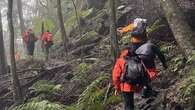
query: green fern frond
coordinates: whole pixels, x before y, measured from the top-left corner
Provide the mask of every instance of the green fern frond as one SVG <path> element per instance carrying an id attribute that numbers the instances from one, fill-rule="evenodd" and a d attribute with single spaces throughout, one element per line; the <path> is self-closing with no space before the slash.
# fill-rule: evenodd
<path id="1" fill-rule="evenodd" d="M 102 110 L 103 108 L 102 104 L 103 105 L 104 92 L 106 91 L 97 91 L 97 89 L 102 82 L 109 79 L 109 77 L 107 76 L 103 76 L 96 79 L 96 80 L 92 82 L 80 96 L 77 104 L 77 109 L 80 110 L 84 109 L 87 110 L 92 110 L 94 106 L 95 107 L 97 107 L 94 109 L 98 110 Z"/>
<path id="2" fill-rule="evenodd" d="M 18 106 L 12 109 L 13 110 L 66 110 L 64 106 L 64 105 L 59 104 L 55 103 L 52 103 L 46 100 L 45 100 L 38 102 L 36 102 L 32 101 L 34 102 L 29 102 L 25 104 Z"/>
<path id="3" fill-rule="evenodd" d="M 50 94 L 58 92 L 62 90 L 62 85 L 58 84 L 59 85 L 56 85 L 48 81 L 44 80 L 41 80 L 37 82 L 32 86 L 32 90 L 33 89 L 38 93 L 52 93 Z"/>
<path id="4" fill-rule="evenodd" d="M 159 29 L 160 28 L 164 27 L 166 25 L 160 24 L 160 20 L 156 20 L 147 30 L 148 33 L 151 33 Z"/>

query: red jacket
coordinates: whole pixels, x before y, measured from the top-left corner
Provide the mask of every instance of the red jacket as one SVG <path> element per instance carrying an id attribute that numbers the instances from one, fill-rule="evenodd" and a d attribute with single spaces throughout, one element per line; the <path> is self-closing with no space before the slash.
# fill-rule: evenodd
<path id="1" fill-rule="evenodd" d="M 115 89 L 125 92 L 139 92 L 141 90 L 142 86 L 136 87 L 138 86 L 131 85 L 127 83 L 124 83 L 120 82 L 120 78 L 121 74 L 125 73 L 124 72 L 124 70 L 125 62 L 124 57 L 127 56 L 128 52 L 128 50 L 123 50 L 121 53 L 120 57 L 118 58 L 116 62 L 113 70 L 112 77 L 113 84 Z"/>
<path id="2" fill-rule="evenodd" d="M 112 79 L 114 87 L 114 88 L 123 92 L 140 92 L 143 86 L 136 86 L 126 83 L 124 83 L 120 82 L 120 76 L 125 73 L 124 72 L 125 62 L 124 57 L 128 55 L 128 50 L 123 50 L 121 53 L 120 57 L 117 59 L 112 73 Z M 148 69 L 148 73 L 150 77 L 152 80 L 156 78 L 156 75 L 157 73 L 155 68 L 150 68 L 152 69 Z"/>
<path id="3" fill-rule="evenodd" d="M 52 33 L 48 32 L 44 32 L 41 39 L 46 42 L 51 42 L 52 40 Z"/>

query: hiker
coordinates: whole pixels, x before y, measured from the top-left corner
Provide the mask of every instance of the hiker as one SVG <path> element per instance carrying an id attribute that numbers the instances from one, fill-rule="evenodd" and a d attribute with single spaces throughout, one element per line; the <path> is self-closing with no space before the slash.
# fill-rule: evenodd
<path id="1" fill-rule="evenodd" d="M 138 55 L 138 57 L 142 60 L 144 65 L 147 70 L 147 72 L 149 76 L 149 81 L 150 82 L 155 79 L 156 79 L 157 75 L 157 72 L 155 64 L 155 59 L 157 55 L 160 60 L 165 70 L 167 67 L 166 61 L 164 56 L 160 50 L 155 44 L 150 41 L 152 40 L 148 40 L 147 42 L 142 45 L 135 51 L 136 55 Z M 143 93 L 143 97 L 149 97 L 150 95 L 151 94 L 157 92 L 153 90 L 152 89 L 152 88 L 150 84 L 150 83 L 148 83 L 144 88 Z"/>
<path id="2" fill-rule="evenodd" d="M 141 41 L 141 45 L 134 48 L 134 46 L 131 46 L 125 49 L 121 52 L 120 56 L 116 61 L 113 71 L 112 76 L 113 83 L 115 90 L 115 95 L 118 95 L 119 92 L 122 92 L 122 95 L 124 99 L 125 105 L 125 110 L 134 110 L 134 92 L 140 93 L 143 89 L 142 96 L 143 98 L 147 98 L 155 94 L 152 93 L 152 88 L 150 84 L 151 81 L 155 79 L 157 75 L 157 71 L 155 67 L 154 60 L 156 54 L 161 61 L 165 69 L 166 67 L 167 69 L 165 58 L 163 54 L 161 53 L 159 48 L 155 45 L 149 41 L 146 42 L 147 38 L 147 35 L 145 39 Z"/>
<path id="3" fill-rule="evenodd" d="M 117 30 L 118 35 L 121 37 L 125 34 L 128 33 L 132 33 L 130 34 L 131 36 L 131 40 L 130 38 L 131 46 L 131 51 L 134 51 L 146 41 L 147 37 L 146 26 L 147 28 L 147 20 L 142 18 L 138 18 L 134 19 L 133 23 L 131 23 L 128 25 L 124 27 L 119 27 Z"/>
<path id="4" fill-rule="evenodd" d="M 125 109 L 123 110 L 134 110 L 134 92 L 138 92 L 137 93 L 141 92 L 141 91 L 143 87 L 143 85 L 136 85 L 130 84 L 126 82 L 121 81 L 121 76 L 124 76 L 126 66 L 126 62 L 125 58 L 128 56 L 132 56 L 134 54 L 132 54 L 127 50 L 129 49 L 124 49 L 121 53 L 119 58 L 117 59 L 113 70 L 112 77 L 113 83 L 115 90 L 115 95 L 118 95 L 121 91 L 122 96 L 124 100 Z"/>
<path id="5" fill-rule="evenodd" d="M 34 50 L 35 46 L 35 43 L 38 39 L 33 32 L 32 29 L 28 29 L 23 35 L 23 39 L 26 46 L 28 55 L 30 59 L 33 59 Z"/>
<path id="6" fill-rule="evenodd" d="M 43 46 L 46 53 L 46 61 L 48 59 L 49 51 L 50 47 L 53 45 L 52 34 L 48 29 L 46 32 L 44 32 L 41 39 L 42 39 L 42 46 Z"/>

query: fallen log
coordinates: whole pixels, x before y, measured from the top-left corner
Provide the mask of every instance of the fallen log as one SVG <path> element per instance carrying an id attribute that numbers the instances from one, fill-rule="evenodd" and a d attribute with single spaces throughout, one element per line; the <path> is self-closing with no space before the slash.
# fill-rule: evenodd
<path id="1" fill-rule="evenodd" d="M 43 72 L 42 71 L 39 75 L 35 77 L 27 83 L 22 85 L 22 88 L 27 88 L 31 86 L 36 82 L 44 77 L 45 77 L 49 76 L 53 74 L 53 75 L 58 72 L 55 71 L 58 71 L 62 69 L 66 69 L 71 66 L 68 64 L 63 64 L 65 65 L 56 66 L 58 67 L 49 68 Z"/>
<path id="2" fill-rule="evenodd" d="M 31 69 L 26 69 L 18 71 L 16 72 L 18 73 L 22 73 L 30 71 L 43 71 L 43 68 L 29 68 Z"/>
<path id="3" fill-rule="evenodd" d="M 93 44 L 87 45 L 80 47 L 77 48 L 71 51 L 69 54 L 76 55 L 80 55 L 82 51 L 83 52 L 85 53 L 92 49 L 98 44 L 96 43 Z"/>

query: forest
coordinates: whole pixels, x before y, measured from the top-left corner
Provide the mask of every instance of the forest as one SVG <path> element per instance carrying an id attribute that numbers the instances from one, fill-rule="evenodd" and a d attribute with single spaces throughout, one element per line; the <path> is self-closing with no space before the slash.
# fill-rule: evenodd
<path id="1" fill-rule="evenodd" d="M 195 10 L 195 0 L 0 0 L 0 110 L 195 110 Z"/>

